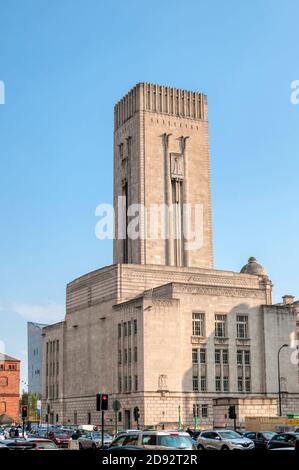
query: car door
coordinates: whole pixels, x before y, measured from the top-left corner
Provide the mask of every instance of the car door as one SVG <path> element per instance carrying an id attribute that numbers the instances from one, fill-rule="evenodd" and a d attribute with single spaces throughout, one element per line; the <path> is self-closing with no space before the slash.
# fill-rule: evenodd
<path id="1" fill-rule="evenodd" d="M 212 441 L 212 432 L 202 432 L 200 436 L 200 444 L 206 449 L 211 449 Z"/>
<path id="2" fill-rule="evenodd" d="M 287 446 L 285 447 L 295 447 L 296 443 L 296 437 L 292 435 L 288 435 L 287 438 Z"/>
<path id="3" fill-rule="evenodd" d="M 256 448 L 263 449 L 261 448 L 265 448 L 266 442 L 265 436 L 261 433 L 257 433 L 255 443 Z"/>
<path id="4" fill-rule="evenodd" d="M 209 432 L 204 434 L 206 434 L 206 443 L 205 448 L 212 450 L 218 450 L 219 446 L 219 440 L 216 439 L 217 435 L 219 437 L 217 433 L 215 432 Z"/>
<path id="5" fill-rule="evenodd" d="M 275 436 L 271 441 L 270 447 L 273 448 L 278 448 L 287 447 L 288 445 L 288 436 L 285 434 L 279 434 Z"/>
<path id="6" fill-rule="evenodd" d="M 256 447 L 258 447 L 259 446 L 257 434 L 256 432 L 248 432 L 244 434 L 244 438 L 245 437 L 253 441 L 254 442 Z"/>
<path id="7" fill-rule="evenodd" d="M 89 432 L 87 432 L 84 437 L 84 444 L 83 446 L 86 450 L 87 449 L 91 448 L 92 444 L 91 433 Z"/>

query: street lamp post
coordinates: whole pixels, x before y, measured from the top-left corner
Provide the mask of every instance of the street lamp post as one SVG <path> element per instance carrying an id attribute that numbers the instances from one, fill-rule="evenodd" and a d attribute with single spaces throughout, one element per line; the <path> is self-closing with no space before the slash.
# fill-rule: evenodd
<path id="1" fill-rule="evenodd" d="M 282 416 L 282 411 L 281 394 L 281 385 L 280 368 L 280 353 L 283 348 L 288 347 L 288 344 L 284 344 L 279 348 L 277 357 L 278 365 L 278 386 L 279 404 L 279 416 Z"/>

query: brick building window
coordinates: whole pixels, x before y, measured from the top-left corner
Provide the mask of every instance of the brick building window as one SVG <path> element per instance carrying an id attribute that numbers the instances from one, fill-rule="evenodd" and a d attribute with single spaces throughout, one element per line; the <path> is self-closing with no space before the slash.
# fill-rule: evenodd
<path id="1" fill-rule="evenodd" d="M 237 315 L 237 338 L 245 339 L 248 338 L 248 316 L 246 315 Z"/>
<path id="2" fill-rule="evenodd" d="M 221 392 L 221 378 L 220 376 L 216 376 L 215 379 L 215 386 L 216 392 Z"/>
<path id="3" fill-rule="evenodd" d="M 1 402 L 0 403 L 0 414 L 5 413 L 6 411 L 6 403 L 7 402 L 3 401 Z"/>
<path id="4" fill-rule="evenodd" d="M 131 392 L 132 390 L 132 378 L 133 377 L 129 376 L 128 381 L 128 391 Z"/>
<path id="5" fill-rule="evenodd" d="M 91 414 L 92 413 L 88 412 L 87 417 L 87 424 L 90 425 L 91 423 Z"/>
<path id="6" fill-rule="evenodd" d="M 128 379 L 126 375 L 124 378 L 124 392 L 127 392 L 128 390 Z"/>
<path id="7" fill-rule="evenodd" d="M 58 423 L 59 419 L 59 415 L 57 413 L 56 415 L 56 423 Z"/>
<path id="8" fill-rule="evenodd" d="M 122 352 L 119 348 L 118 353 L 118 364 L 121 364 L 122 362 Z"/>
<path id="9" fill-rule="evenodd" d="M 204 323 L 205 317 L 204 313 L 194 312 L 192 314 L 192 335 L 194 336 L 198 336 L 203 337 L 204 335 L 205 326 Z"/>
<path id="10" fill-rule="evenodd" d="M 227 319 L 226 315 L 220 314 L 216 314 L 215 317 L 215 337 L 226 337 L 226 323 Z"/>
<path id="11" fill-rule="evenodd" d="M 127 324 L 126 321 L 123 325 L 124 333 L 125 338 L 127 335 Z"/>
<path id="12" fill-rule="evenodd" d="M 128 321 L 128 336 L 131 336 L 131 321 Z"/>
<path id="13" fill-rule="evenodd" d="M 135 391 L 138 391 L 138 375 L 135 375 L 134 378 L 134 387 Z"/>
<path id="14" fill-rule="evenodd" d="M 137 335 L 137 320 L 135 319 L 133 323 L 133 329 L 134 335 Z"/>
<path id="15" fill-rule="evenodd" d="M 128 360 L 128 355 L 126 347 L 124 350 L 124 364 L 127 364 Z"/>
<path id="16" fill-rule="evenodd" d="M 118 389 L 119 393 L 122 393 L 122 379 L 120 375 L 118 378 Z"/>
<path id="17" fill-rule="evenodd" d="M 118 324 L 118 338 L 121 338 L 121 334 L 122 330 L 121 328 L 121 324 Z"/>
<path id="18" fill-rule="evenodd" d="M 128 350 L 128 361 L 130 365 L 132 361 L 132 351 L 130 347 Z"/>
<path id="19" fill-rule="evenodd" d="M 8 378 L 6 377 L 1 377 L 0 380 L 0 387 L 4 387 L 8 386 Z"/>

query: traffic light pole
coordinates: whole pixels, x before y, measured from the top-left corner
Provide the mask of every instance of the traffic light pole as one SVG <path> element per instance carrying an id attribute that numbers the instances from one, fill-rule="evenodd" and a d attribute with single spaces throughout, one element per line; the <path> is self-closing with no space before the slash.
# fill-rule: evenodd
<path id="1" fill-rule="evenodd" d="M 25 433 L 24 435 L 25 427 L 25 418 L 22 418 L 22 424 L 23 422 L 22 429 L 23 435 L 22 436 L 24 440 L 25 437 Z"/>
<path id="2" fill-rule="evenodd" d="M 102 409 L 102 427 L 101 431 L 102 437 L 102 450 L 104 446 L 104 412 Z"/>

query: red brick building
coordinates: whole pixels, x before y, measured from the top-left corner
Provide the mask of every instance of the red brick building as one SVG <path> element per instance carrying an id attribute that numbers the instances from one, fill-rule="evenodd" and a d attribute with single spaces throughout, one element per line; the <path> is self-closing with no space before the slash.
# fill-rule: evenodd
<path id="1" fill-rule="evenodd" d="M 19 360 L 4 354 L 0 352 L 0 423 L 6 421 L 8 417 L 13 421 L 18 422 L 19 420 L 19 394 L 20 380 L 20 362 Z"/>

